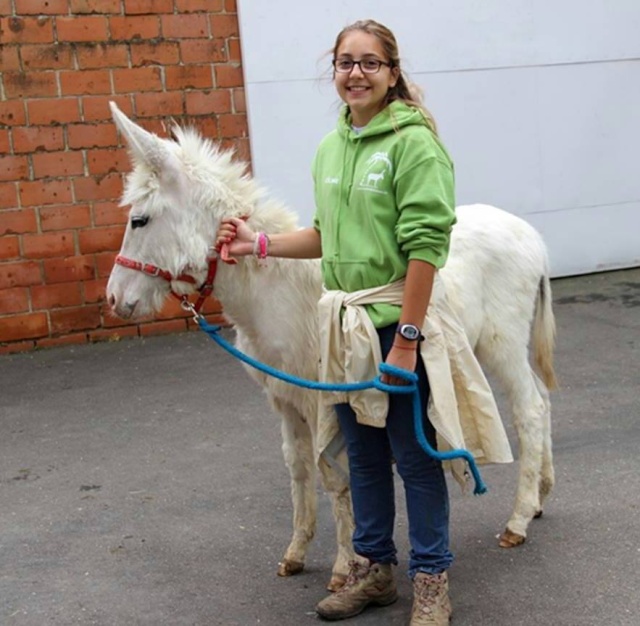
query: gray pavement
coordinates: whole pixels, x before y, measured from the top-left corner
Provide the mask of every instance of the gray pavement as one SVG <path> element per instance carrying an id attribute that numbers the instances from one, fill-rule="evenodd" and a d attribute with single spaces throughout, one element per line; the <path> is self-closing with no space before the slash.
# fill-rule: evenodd
<path id="1" fill-rule="evenodd" d="M 281 457 L 278 419 L 270 413 L 264 396 L 237 363 L 202 333 L 194 333 L 0 356 L 0 622 L 2 626 L 86 625 L 117 626 L 294 625 L 320 623 L 312 611 L 328 580 L 334 549 L 334 533 L 327 497 L 321 496 L 318 530 L 304 574 L 285 580 L 274 575 L 291 528 L 288 476 Z M 552 281 L 558 327 L 557 369 L 562 387 L 552 398 L 557 485 L 542 519 L 532 522 L 528 543 L 514 551 L 497 548 L 496 536 L 510 515 L 518 464 L 482 469 L 490 491 L 482 497 L 465 496 L 451 483 L 453 548 L 458 559 L 450 572 L 455 626 L 640 625 L 640 358 L 640 269 Z M 406 517 L 400 513 L 397 528 L 401 601 L 389 608 L 369 610 L 348 624 L 407 624 L 411 598 L 406 569 Z"/>

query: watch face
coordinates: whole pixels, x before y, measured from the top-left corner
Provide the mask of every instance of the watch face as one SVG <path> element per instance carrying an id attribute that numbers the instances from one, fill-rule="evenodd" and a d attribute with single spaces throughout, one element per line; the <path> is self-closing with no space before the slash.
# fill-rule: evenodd
<path id="1" fill-rule="evenodd" d="M 420 336 L 420 329 L 416 326 L 409 324 L 404 324 L 399 327 L 398 331 L 400 335 L 406 339 L 411 340 L 417 340 Z"/>

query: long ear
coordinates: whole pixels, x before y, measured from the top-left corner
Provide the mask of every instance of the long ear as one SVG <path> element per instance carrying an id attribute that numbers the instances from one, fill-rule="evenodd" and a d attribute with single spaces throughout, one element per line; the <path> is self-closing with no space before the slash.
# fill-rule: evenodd
<path id="1" fill-rule="evenodd" d="M 130 150 L 134 162 L 139 162 L 144 163 L 156 172 L 161 172 L 171 160 L 172 155 L 162 140 L 154 134 L 147 131 L 130 120 L 118 107 L 114 101 L 109 102 L 113 119 L 119 131 L 124 135 Z"/>

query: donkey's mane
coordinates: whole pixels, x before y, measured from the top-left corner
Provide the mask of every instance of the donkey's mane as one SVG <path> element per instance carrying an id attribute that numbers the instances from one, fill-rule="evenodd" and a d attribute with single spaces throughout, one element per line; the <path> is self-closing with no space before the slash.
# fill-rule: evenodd
<path id="1" fill-rule="evenodd" d="M 205 207 L 214 204 L 225 206 L 225 216 L 248 216 L 255 228 L 266 229 L 275 232 L 293 230 L 297 227 L 297 216 L 282 203 L 269 196 L 268 192 L 258 184 L 249 172 L 249 164 L 235 158 L 235 151 L 231 149 L 222 149 L 220 145 L 201 135 L 198 130 L 192 127 L 182 127 L 175 125 L 172 132 L 180 149 L 179 156 L 187 176 L 194 183 L 195 205 Z"/>

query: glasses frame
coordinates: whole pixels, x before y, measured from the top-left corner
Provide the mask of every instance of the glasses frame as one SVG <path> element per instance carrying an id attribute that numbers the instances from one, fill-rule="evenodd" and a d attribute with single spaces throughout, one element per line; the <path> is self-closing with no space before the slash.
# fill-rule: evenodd
<path id="1" fill-rule="evenodd" d="M 357 60 L 351 59 L 340 59 L 340 61 L 349 61 L 353 66 L 347 71 L 338 69 L 337 64 L 339 60 L 334 58 L 332 61 L 332 65 L 335 72 L 341 74 L 350 74 L 357 64 L 362 74 L 377 74 L 383 65 L 392 69 L 393 63 L 385 62 L 376 58 L 362 59 Z M 364 69 L 362 65 L 363 61 L 376 61 L 379 65 L 375 71 L 369 71 Z"/>

